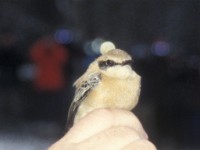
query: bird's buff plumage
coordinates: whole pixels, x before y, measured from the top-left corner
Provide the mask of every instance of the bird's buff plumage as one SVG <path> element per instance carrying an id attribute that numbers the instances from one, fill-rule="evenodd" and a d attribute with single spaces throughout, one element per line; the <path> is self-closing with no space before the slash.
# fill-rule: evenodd
<path id="1" fill-rule="evenodd" d="M 79 79 L 75 81 L 74 85 L 76 89 L 74 98 L 70 107 L 68 115 L 67 127 L 69 128 L 83 117 L 88 113 L 96 109 L 101 108 L 113 108 L 131 110 L 135 107 L 138 102 L 139 96 L 140 94 L 141 78 L 131 67 L 132 58 L 129 54 L 122 50 L 118 49 L 112 49 L 103 52 L 101 56 L 100 56 L 95 60 L 91 63 L 86 71 Z"/>

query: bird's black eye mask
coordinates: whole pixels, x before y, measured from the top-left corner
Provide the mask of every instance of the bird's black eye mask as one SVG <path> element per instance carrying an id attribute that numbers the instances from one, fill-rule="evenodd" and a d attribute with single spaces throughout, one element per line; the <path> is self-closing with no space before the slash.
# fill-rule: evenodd
<path id="1" fill-rule="evenodd" d="M 131 67 L 132 61 L 133 60 L 128 60 L 121 63 L 117 63 L 111 60 L 107 60 L 105 61 L 99 61 L 98 64 L 100 69 L 105 70 L 110 67 L 112 67 L 118 65 L 122 65 L 122 66 L 126 65 L 130 65 Z"/>

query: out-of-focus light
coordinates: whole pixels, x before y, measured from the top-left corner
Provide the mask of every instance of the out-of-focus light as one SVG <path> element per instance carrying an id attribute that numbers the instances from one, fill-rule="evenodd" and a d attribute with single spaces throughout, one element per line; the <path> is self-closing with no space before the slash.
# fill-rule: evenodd
<path id="1" fill-rule="evenodd" d="M 112 49 L 115 49 L 115 44 L 109 41 L 106 41 L 102 43 L 100 47 L 100 49 L 101 53 L 105 53 Z"/>
<path id="2" fill-rule="evenodd" d="M 35 74 L 35 66 L 30 64 L 25 64 L 21 66 L 18 70 L 18 74 L 19 78 L 23 81 L 28 80 L 32 80 L 34 78 Z"/>
<path id="3" fill-rule="evenodd" d="M 92 45 L 91 47 L 92 43 L 93 42 L 89 41 L 85 43 L 84 44 L 83 48 L 85 53 L 90 56 L 94 55 L 95 54 L 93 50 L 92 49 Z"/>
<path id="4" fill-rule="evenodd" d="M 84 44 L 83 49 L 84 47 L 84 51 L 87 55 L 91 56 L 98 55 L 101 53 L 99 52 L 104 53 L 105 53 L 110 50 L 113 49 L 115 49 L 115 45 L 111 42 L 109 41 L 105 41 L 101 38 L 97 38 L 91 41 L 88 41 Z"/>
<path id="5" fill-rule="evenodd" d="M 99 54 L 100 50 L 100 48 L 101 44 L 105 41 L 101 38 L 97 38 L 93 40 L 91 44 L 91 47 L 93 51 L 97 54 Z"/>
<path id="6" fill-rule="evenodd" d="M 170 46 L 168 42 L 164 41 L 155 41 L 157 42 L 153 43 L 152 48 L 152 53 L 157 56 L 162 56 L 160 57 L 165 56 L 166 56 L 170 54 Z"/>
<path id="7" fill-rule="evenodd" d="M 131 54 L 135 57 L 142 58 L 140 59 L 147 57 L 149 54 L 149 49 L 150 49 L 147 45 L 143 44 L 139 44 L 135 46 L 132 48 Z"/>
<path id="8" fill-rule="evenodd" d="M 56 41 L 57 42 L 61 44 L 67 44 L 71 43 L 74 39 L 74 36 L 72 31 L 67 29 L 61 29 L 57 30 L 54 34 L 54 38 Z"/>

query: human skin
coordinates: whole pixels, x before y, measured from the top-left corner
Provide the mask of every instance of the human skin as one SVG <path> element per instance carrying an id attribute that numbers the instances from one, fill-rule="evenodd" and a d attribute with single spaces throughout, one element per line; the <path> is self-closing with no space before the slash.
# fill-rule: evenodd
<path id="1" fill-rule="evenodd" d="M 51 146 L 48 150 L 156 150 L 155 146 L 148 140 L 148 137 L 141 124 L 137 117 L 132 113 L 128 111 L 117 109 L 100 109 L 92 112 L 83 118 L 78 122 L 59 140 Z"/>

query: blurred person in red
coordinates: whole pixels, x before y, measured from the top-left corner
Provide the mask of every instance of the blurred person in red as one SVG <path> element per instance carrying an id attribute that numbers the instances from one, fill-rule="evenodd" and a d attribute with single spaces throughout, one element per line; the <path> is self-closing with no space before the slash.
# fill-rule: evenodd
<path id="1" fill-rule="evenodd" d="M 47 91 L 54 91 L 59 90 L 63 88 L 65 84 L 65 80 L 63 70 L 64 65 L 66 62 L 68 58 L 68 53 L 67 49 L 63 46 L 57 43 L 50 37 L 46 37 L 42 39 L 33 44 L 30 51 L 31 53 L 31 57 L 32 61 L 36 64 L 36 69 L 35 80 L 34 82 L 35 86 L 38 90 Z"/>
<path id="2" fill-rule="evenodd" d="M 55 121 L 62 124 L 66 121 L 62 119 L 66 113 L 66 101 L 65 97 L 66 91 L 65 92 L 66 84 L 66 80 L 68 76 L 65 73 L 67 69 L 64 67 L 68 64 L 69 56 L 68 50 L 65 46 L 58 43 L 51 36 L 47 36 L 41 39 L 40 39 L 34 43 L 30 49 L 30 55 L 31 59 L 35 65 L 35 73 L 34 77 L 33 84 L 36 90 L 36 92 L 33 97 L 32 101 L 29 101 L 29 112 L 30 118 L 37 119 L 44 121 Z"/>

